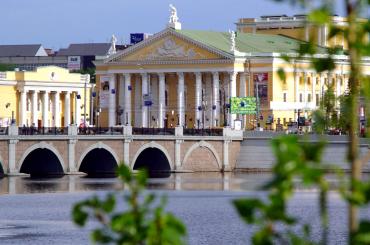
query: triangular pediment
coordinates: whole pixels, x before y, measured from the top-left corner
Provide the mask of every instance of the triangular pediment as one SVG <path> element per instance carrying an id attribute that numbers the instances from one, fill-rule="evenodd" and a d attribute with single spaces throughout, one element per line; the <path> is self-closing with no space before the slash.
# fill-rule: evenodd
<path id="1" fill-rule="evenodd" d="M 185 60 L 209 60 L 228 59 L 232 58 L 228 54 L 214 48 L 205 45 L 189 38 L 171 29 L 168 29 L 156 34 L 148 39 L 139 43 L 108 58 L 104 63 L 131 61 L 155 61 L 178 60 L 182 61 Z"/>

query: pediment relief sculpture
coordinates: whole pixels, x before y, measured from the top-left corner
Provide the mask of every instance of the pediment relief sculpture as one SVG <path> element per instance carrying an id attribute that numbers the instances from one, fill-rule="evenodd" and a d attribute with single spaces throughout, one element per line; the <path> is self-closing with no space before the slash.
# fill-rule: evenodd
<path id="1" fill-rule="evenodd" d="M 172 38 L 169 38 L 164 41 L 162 45 L 156 48 L 153 52 L 148 55 L 147 55 L 146 59 L 151 60 L 156 59 L 175 58 L 188 59 L 201 58 L 205 58 L 205 56 L 201 54 L 196 52 L 194 49 L 185 47 L 177 44 L 176 43 Z"/>

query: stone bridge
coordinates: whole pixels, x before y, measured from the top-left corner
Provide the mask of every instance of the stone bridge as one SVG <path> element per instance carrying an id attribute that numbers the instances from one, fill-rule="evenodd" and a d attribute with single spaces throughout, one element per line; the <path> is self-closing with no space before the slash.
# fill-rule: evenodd
<path id="1" fill-rule="evenodd" d="M 73 125 L 66 128 L 50 128 L 44 129 L 20 128 L 11 125 L 9 128 L 0 130 L 0 160 L 3 174 L 14 175 L 21 173 L 38 175 L 51 174 L 70 174 L 80 172 L 84 172 L 92 175 L 97 174 L 112 174 L 116 166 L 122 162 L 134 169 L 146 167 L 153 171 L 229 171 L 234 169 L 240 148 L 240 143 L 243 139 L 242 132 L 233 130 L 229 128 L 210 130 L 190 130 L 179 127 L 174 129 L 137 129 L 127 126 L 103 129 L 90 129 L 82 130 Z"/>

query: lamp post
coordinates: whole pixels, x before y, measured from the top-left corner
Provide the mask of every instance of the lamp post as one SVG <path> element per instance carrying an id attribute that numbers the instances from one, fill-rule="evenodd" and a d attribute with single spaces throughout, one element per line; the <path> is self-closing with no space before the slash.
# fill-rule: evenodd
<path id="1" fill-rule="evenodd" d="M 205 126 L 206 117 L 207 103 L 207 101 L 202 101 L 202 106 L 203 120 L 203 130 Z"/>

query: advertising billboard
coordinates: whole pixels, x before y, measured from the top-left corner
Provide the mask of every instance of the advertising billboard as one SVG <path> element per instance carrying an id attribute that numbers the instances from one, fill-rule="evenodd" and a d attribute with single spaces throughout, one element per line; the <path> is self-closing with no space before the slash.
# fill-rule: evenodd
<path id="1" fill-rule="evenodd" d="M 257 110 L 256 103 L 256 98 L 254 97 L 232 97 L 231 100 L 231 114 L 256 114 L 256 108 Z"/>

